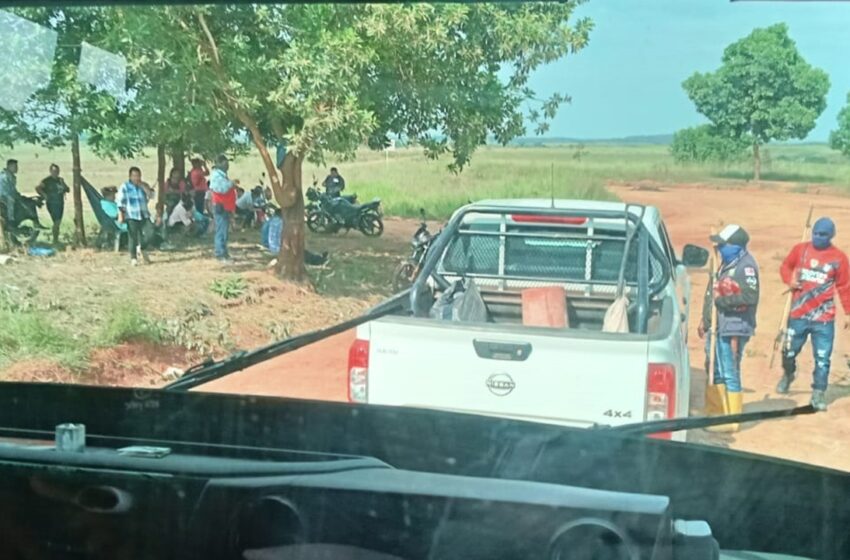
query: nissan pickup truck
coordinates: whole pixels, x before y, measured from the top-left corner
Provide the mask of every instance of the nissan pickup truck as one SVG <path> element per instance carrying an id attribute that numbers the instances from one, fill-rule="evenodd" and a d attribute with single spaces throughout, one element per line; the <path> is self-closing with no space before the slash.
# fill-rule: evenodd
<path id="1" fill-rule="evenodd" d="M 439 409 L 579 427 L 608 426 L 688 416 L 691 379 L 687 344 L 690 295 L 688 267 L 704 267 L 708 257 L 707 249 L 687 244 L 679 257 L 656 207 L 612 202 L 531 199 L 482 201 L 457 209 L 430 250 L 401 311 L 359 326 L 348 359 L 348 395 L 351 402 Z M 558 298 L 549 310 L 562 315 L 554 325 L 527 324 L 524 291 L 543 287 L 553 288 Z M 609 329 L 605 318 L 619 305 L 621 329 Z M 656 437 L 685 439 L 685 432 L 663 433 Z"/>

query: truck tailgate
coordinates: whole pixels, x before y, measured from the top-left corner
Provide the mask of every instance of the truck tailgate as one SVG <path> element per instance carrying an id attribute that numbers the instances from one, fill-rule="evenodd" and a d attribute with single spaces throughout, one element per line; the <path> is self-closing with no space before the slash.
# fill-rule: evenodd
<path id="1" fill-rule="evenodd" d="M 483 326 L 396 317 L 370 323 L 368 403 L 424 407 L 513 417 L 536 421 L 582 426 L 597 424 L 617 425 L 643 420 L 646 396 L 648 340 L 646 336 L 585 331 L 572 331 L 499 325 L 497 330 Z"/>

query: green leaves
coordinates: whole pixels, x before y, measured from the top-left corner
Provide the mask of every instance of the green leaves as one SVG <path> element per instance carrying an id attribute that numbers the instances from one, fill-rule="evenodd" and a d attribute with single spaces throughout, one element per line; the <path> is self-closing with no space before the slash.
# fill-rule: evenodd
<path id="1" fill-rule="evenodd" d="M 749 138 L 745 137 L 736 138 L 723 134 L 713 125 L 708 124 L 700 126 L 688 128 L 678 131 L 674 136 L 671 145 L 671 153 L 676 161 L 682 163 L 700 163 L 713 161 L 720 162 L 729 162 L 739 160 L 745 157 L 745 151 L 750 144 Z"/>
<path id="2" fill-rule="evenodd" d="M 785 24 L 778 24 L 767 28 L 756 29 L 748 36 L 728 46 L 724 51 L 721 67 L 711 73 L 696 73 L 683 82 L 683 87 L 698 111 L 707 117 L 714 125 L 711 137 L 722 135 L 734 141 L 752 137 L 756 158 L 756 176 L 759 167 L 757 146 L 775 140 L 802 139 L 814 128 L 816 119 L 825 108 L 829 82 L 826 72 L 807 64 L 798 51 Z M 710 138 L 702 134 L 703 141 Z"/>
<path id="3" fill-rule="evenodd" d="M 714 72 L 705 74 L 695 73 L 683 83 L 684 89 L 696 106 L 697 110 L 711 120 L 722 133 L 735 137 L 751 134 L 758 143 L 795 138 L 802 139 L 814 128 L 816 119 L 825 108 L 829 81 L 826 73 L 806 63 L 799 53 L 784 24 L 779 24 L 763 29 L 756 29 L 748 36 L 728 46 L 724 52 L 721 67 Z"/>
<path id="4" fill-rule="evenodd" d="M 841 109 L 838 115 L 838 128 L 830 133 L 830 144 L 831 148 L 838 150 L 845 155 L 850 156 L 850 94 L 847 95 L 847 105 Z"/>

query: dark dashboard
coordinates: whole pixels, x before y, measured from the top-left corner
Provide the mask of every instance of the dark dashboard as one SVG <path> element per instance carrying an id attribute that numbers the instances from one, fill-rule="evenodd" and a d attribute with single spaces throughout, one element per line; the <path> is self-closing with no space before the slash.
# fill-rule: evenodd
<path id="1" fill-rule="evenodd" d="M 845 474 L 676 443 L 430 411 L 235 396 L 42 385 L 0 384 L 0 553 L 0 558 L 186 558 L 280 559 L 297 558 L 511 559 L 518 558 L 612 560 L 721 558 L 720 547 L 792 554 L 812 558 L 848 558 L 847 509 L 837 501 L 850 487 Z M 62 430 L 72 423 L 86 432 L 82 445 L 69 445 Z M 748 479 L 752 490 L 784 483 L 783 492 L 743 494 L 742 480 Z M 796 502 L 806 490 L 815 501 Z M 727 484 L 715 486 L 717 473 Z"/>

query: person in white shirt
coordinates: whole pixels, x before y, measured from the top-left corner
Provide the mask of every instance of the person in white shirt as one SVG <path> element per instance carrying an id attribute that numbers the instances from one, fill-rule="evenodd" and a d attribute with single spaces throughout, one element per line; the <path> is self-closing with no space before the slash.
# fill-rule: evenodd
<path id="1" fill-rule="evenodd" d="M 181 199 L 181 203 L 176 205 L 167 221 L 167 227 L 172 228 L 179 224 L 183 225 L 187 234 L 192 231 L 196 235 L 200 236 L 206 232 L 210 222 L 209 218 L 195 209 L 193 197 L 189 193 L 185 193 Z"/>
<path id="2" fill-rule="evenodd" d="M 254 202 L 252 193 L 249 191 L 245 191 L 242 187 L 237 187 L 236 214 L 240 225 L 243 230 L 252 224 L 254 216 Z"/>

